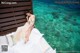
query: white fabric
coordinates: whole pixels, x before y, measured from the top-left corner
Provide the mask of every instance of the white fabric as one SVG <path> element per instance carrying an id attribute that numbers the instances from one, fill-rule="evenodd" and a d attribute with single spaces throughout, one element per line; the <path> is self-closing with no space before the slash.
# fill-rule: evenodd
<path id="1" fill-rule="evenodd" d="M 7 34 L 6 36 L 8 40 L 8 44 L 9 46 L 13 46 L 14 42 L 13 44 L 13 39 L 14 38 L 10 37 L 14 35 L 14 33 L 9 33 L 11 34 Z"/>
<path id="2" fill-rule="evenodd" d="M 13 32 L 8 34 L 7 34 L 3 36 L 0 36 L 0 53 L 8 53 L 6 52 L 2 52 L 2 50 L 1 46 L 3 45 L 7 45 L 11 47 L 12 45 L 13 47 L 13 42 L 11 36 L 13 36 L 15 32 Z"/>
<path id="3" fill-rule="evenodd" d="M 38 30 L 35 28 L 34 28 L 31 33 L 29 39 L 31 41 L 35 43 L 38 43 L 40 39 L 40 38 L 44 35 L 40 33 L 39 30 Z"/>
<path id="4" fill-rule="evenodd" d="M 42 52 L 38 45 L 35 44 L 30 41 L 28 42 L 26 43 L 28 44 L 24 44 L 24 42 L 20 42 L 14 46 L 14 47 L 10 49 L 8 53 L 42 53 Z"/>
<path id="5" fill-rule="evenodd" d="M 30 35 L 29 41 L 27 43 L 24 43 L 24 41 L 22 40 L 20 41 L 15 45 L 13 47 L 9 49 L 8 53 L 44 53 L 45 51 L 46 53 L 57 53 L 49 46 L 49 44 L 46 42 L 46 40 L 42 37 L 42 34 L 35 28 L 32 31 Z M 48 48 L 51 48 L 48 50 Z M 46 50 L 49 52 L 46 52 Z M 44 50 L 46 48 L 46 50 Z M 39 42 L 41 42 L 39 43 Z M 40 41 L 41 40 L 41 41 Z M 40 44 L 41 43 L 41 44 Z M 46 47 L 47 47 L 47 48 Z"/>
<path id="6" fill-rule="evenodd" d="M 0 45 L 8 44 L 8 42 L 6 38 L 6 36 L 0 36 Z"/>

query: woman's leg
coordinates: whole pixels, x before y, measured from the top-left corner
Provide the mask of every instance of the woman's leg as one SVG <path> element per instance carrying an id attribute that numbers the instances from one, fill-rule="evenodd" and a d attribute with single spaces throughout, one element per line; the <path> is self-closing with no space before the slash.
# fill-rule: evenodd
<path id="1" fill-rule="evenodd" d="M 16 43 L 19 41 L 21 32 L 22 32 L 22 27 L 19 27 L 16 31 L 14 35 L 13 41 Z"/>
<path id="2" fill-rule="evenodd" d="M 31 32 L 34 27 L 35 26 L 30 26 L 26 32 L 25 38 L 25 42 L 27 42 L 29 39 Z"/>

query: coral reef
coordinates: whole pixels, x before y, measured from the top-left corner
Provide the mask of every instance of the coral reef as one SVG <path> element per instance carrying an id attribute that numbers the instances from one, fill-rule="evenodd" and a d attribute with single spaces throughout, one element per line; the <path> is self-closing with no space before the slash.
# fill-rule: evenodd
<path id="1" fill-rule="evenodd" d="M 36 1 L 33 1 L 33 10 L 36 17 L 36 21 L 35 26 L 37 28 L 42 32 L 40 33 L 44 33 L 44 37 L 47 41 L 52 47 L 53 49 L 56 48 L 57 52 L 60 53 L 70 53 L 74 51 L 76 51 L 73 53 L 77 52 L 75 53 L 80 53 L 79 50 L 80 52 L 80 44 L 79 46 L 80 42 L 80 37 L 79 39 L 80 35 L 80 12 L 76 11 L 72 11 L 68 10 L 68 8 L 60 6 L 53 4 L 49 4 L 42 2 L 38 1 L 34 0 Z"/>

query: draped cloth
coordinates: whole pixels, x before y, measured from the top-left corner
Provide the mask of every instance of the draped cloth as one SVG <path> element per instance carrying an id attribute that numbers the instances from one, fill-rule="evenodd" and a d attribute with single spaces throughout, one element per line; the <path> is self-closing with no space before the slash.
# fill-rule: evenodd
<path id="1" fill-rule="evenodd" d="M 43 33 L 42 35 L 39 30 L 37 28 L 33 28 L 33 26 L 35 21 L 35 17 L 33 14 L 28 21 L 29 22 L 26 22 L 24 26 L 18 28 L 16 32 L 14 37 L 14 41 L 15 45 L 11 48 L 9 49 L 8 53 L 55 53 L 55 49 L 54 51 L 43 37 Z M 26 38 L 24 37 L 29 37 L 29 39 L 25 44 L 25 40 Z"/>
<path id="2" fill-rule="evenodd" d="M 38 29 L 34 28 L 33 28 L 30 35 L 29 40 L 27 43 L 24 43 L 24 41 L 21 37 L 20 41 L 17 42 L 14 46 L 9 49 L 8 53 L 56 53 L 56 51 L 52 49 L 45 39 L 43 38 L 43 34 L 40 33 Z"/>

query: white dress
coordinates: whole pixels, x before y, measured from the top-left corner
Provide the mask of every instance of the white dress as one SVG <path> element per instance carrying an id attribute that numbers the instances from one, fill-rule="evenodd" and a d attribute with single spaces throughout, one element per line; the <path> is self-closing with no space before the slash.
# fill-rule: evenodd
<path id="1" fill-rule="evenodd" d="M 20 34 L 21 36 L 20 40 L 18 41 L 16 45 L 15 45 L 11 48 L 9 49 L 8 53 L 55 53 L 57 52 L 50 47 L 50 46 L 42 36 L 44 35 L 40 33 L 38 29 L 34 28 L 33 28 L 31 32 L 29 37 L 29 41 L 26 43 L 25 43 L 23 38 L 25 37 L 22 38 L 22 36 L 25 36 L 26 31 L 22 31 L 24 32 Z M 27 30 L 29 27 L 29 23 L 26 23 L 23 27 L 22 29 L 24 30 L 25 28 Z M 30 24 L 34 24 L 34 19 L 32 20 L 29 19 Z"/>
<path id="2" fill-rule="evenodd" d="M 30 40 L 26 43 L 24 43 L 24 41 L 22 39 L 15 45 L 11 48 L 9 49 L 8 53 L 56 53 L 57 52 L 50 47 L 50 46 L 42 36 L 44 35 L 42 34 L 37 30 L 39 29 L 33 28 L 33 31 L 32 29 L 29 39 Z M 46 51 L 47 51 L 48 52 L 46 52 Z"/>
<path id="3" fill-rule="evenodd" d="M 39 48 L 41 47 L 37 45 L 39 44 L 37 44 L 39 40 L 42 36 L 43 35 L 38 32 L 40 31 L 36 31 L 38 30 L 34 28 L 31 33 L 29 40 L 27 43 L 24 43 L 24 41 L 22 39 L 15 45 L 9 50 L 9 53 L 42 53 L 41 49 Z M 39 35 L 39 36 L 38 37 L 38 35 Z"/>

